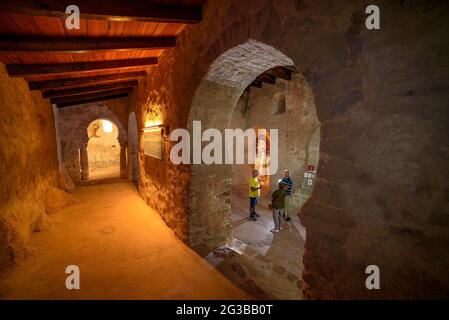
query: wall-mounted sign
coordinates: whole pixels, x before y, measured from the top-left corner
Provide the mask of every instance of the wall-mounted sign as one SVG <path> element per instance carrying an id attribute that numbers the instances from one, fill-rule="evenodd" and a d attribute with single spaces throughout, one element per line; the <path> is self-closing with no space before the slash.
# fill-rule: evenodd
<path id="1" fill-rule="evenodd" d="M 143 135 L 144 153 L 147 156 L 161 160 L 163 159 L 163 155 L 164 147 L 162 133 L 162 128 L 156 127 L 154 128 L 144 129 Z"/>
<path id="2" fill-rule="evenodd" d="M 312 179 L 315 178 L 315 173 L 313 172 L 305 172 L 304 174 L 304 178 L 308 179 Z"/>
<path id="3" fill-rule="evenodd" d="M 308 187 L 313 185 L 313 181 L 315 177 L 316 174 L 315 167 L 314 165 L 309 165 L 308 164 L 307 169 L 308 167 L 307 172 L 304 173 L 304 178 L 306 179 Z"/>

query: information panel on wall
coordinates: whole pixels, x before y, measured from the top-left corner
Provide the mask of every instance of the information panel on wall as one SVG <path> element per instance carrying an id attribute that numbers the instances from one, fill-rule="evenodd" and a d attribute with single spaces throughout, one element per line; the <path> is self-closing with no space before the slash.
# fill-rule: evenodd
<path id="1" fill-rule="evenodd" d="M 162 128 L 153 128 L 149 129 L 145 129 L 143 134 L 144 154 L 150 157 L 155 158 L 161 160 L 163 159 L 163 145 Z"/>

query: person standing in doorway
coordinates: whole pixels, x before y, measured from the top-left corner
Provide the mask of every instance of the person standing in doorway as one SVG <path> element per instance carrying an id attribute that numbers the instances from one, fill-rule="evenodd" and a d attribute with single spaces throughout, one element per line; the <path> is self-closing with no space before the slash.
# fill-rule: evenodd
<path id="1" fill-rule="evenodd" d="M 284 217 L 287 222 L 291 220 L 291 218 L 289 215 L 289 210 L 287 209 L 291 203 L 291 197 L 292 193 L 293 181 L 290 176 L 289 171 L 290 170 L 284 170 L 283 175 L 283 177 L 281 181 L 286 187 L 285 189 L 287 196 L 285 200 L 285 202 Z"/>
<path id="2" fill-rule="evenodd" d="M 274 228 L 269 231 L 276 233 L 282 230 L 282 226 L 283 216 L 285 209 L 285 201 L 287 194 L 286 190 L 287 186 L 280 180 L 278 184 L 278 189 L 273 192 L 271 196 L 271 202 L 269 206 L 273 212 Z"/>
<path id="3" fill-rule="evenodd" d="M 249 188 L 250 210 L 250 220 L 255 221 L 256 221 L 259 216 L 260 218 L 260 216 L 256 211 L 256 207 L 258 200 L 260 196 L 260 189 L 262 188 L 257 178 L 259 173 L 258 174 L 258 170 L 254 170 L 253 169 L 251 178 L 249 180 Z"/>

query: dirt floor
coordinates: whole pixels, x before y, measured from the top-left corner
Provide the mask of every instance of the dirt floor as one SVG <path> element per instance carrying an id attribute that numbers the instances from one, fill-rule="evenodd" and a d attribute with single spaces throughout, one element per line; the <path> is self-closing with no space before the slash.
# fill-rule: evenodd
<path id="1" fill-rule="evenodd" d="M 290 222 L 284 222 L 283 228 L 281 232 L 274 234 L 270 232 L 273 227 L 272 211 L 268 209 L 268 197 L 260 197 L 257 210 L 260 215 L 256 222 L 249 219 L 249 199 L 245 197 L 246 193 L 235 190 L 232 194 L 232 207 L 233 241 L 229 245 L 214 249 L 199 246 L 195 248 L 196 252 L 234 283 L 258 299 L 269 300 L 277 299 L 288 300 L 302 300 L 303 296 L 304 281 L 302 280 L 303 266 L 304 244 L 306 236 L 306 231 L 299 218 L 297 213 L 292 213 Z"/>
<path id="2" fill-rule="evenodd" d="M 114 178 L 120 178 L 120 166 L 112 166 L 107 168 L 92 170 L 89 171 L 89 180 L 100 180 Z"/>
<path id="3" fill-rule="evenodd" d="M 50 216 L 55 225 L 51 230 L 33 234 L 29 243 L 31 256 L 13 269 L 3 274 L 0 280 L 0 298 L 5 299 L 245 299 L 250 297 L 239 289 L 194 252 L 176 238 L 157 213 L 150 209 L 138 195 L 134 186 L 129 183 L 119 183 L 78 187 L 73 196 L 76 204 L 66 208 Z M 68 265 L 77 265 L 80 269 L 81 290 L 70 290 L 65 289 L 66 276 L 65 271 Z"/>
<path id="4" fill-rule="evenodd" d="M 292 212 L 290 222 L 284 222 L 282 231 L 274 234 L 269 231 L 274 227 L 272 211 L 268 209 L 269 198 L 260 198 L 256 211 L 261 215 L 256 222 L 249 220 L 249 199 L 233 192 L 232 203 L 232 219 L 235 242 L 242 254 L 248 268 L 256 268 L 255 274 L 252 278 L 263 291 L 278 299 L 302 299 L 302 293 L 296 282 L 302 283 L 304 246 L 306 235 L 306 231 L 297 214 Z M 264 261 L 260 265 L 258 261 Z"/>
<path id="5" fill-rule="evenodd" d="M 300 268 L 303 252 L 304 254 L 304 244 L 306 235 L 306 231 L 304 227 L 301 223 L 297 214 L 291 214 L 291 222 L 283 222 L 283 231 L 275 234 L 269 232 L 274 226 L 272 211 L 268 209 L 269 198 L 260 198 L 256 210 L 261 215 L 256 222 L 249 220 L 249 199 L 239 194 L 233 193 L 232 198 L 232 211 L 233 233 L 234 237 L 257 250 L 261 254 L 266 256 L 269 251 L 281 254 L 272 258 L 276 261 L 293 264 L 296 268 Z"/>

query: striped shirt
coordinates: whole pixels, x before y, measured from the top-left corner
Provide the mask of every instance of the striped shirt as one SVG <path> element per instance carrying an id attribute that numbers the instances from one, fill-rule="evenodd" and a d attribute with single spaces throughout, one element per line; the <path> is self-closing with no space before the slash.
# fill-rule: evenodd
<path id="1" fill-rule="evenodd" d="M 293 181 L 289 176 L 288 178 L 284 178 L 280 181 L 284 184 L 287 185 L 288 189 L 286 191 L 287 195 L 290 196 L 292 192 L 292 189 Z"/>

